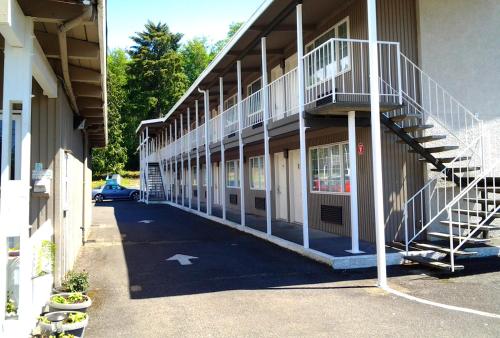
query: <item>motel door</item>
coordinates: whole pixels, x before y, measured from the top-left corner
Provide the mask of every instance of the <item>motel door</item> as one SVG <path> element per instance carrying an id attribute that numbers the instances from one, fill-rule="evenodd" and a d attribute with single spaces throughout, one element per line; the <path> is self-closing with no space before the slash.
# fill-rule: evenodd
<path id="1" fill-rule="evenodd" d="M 288 221 L 288 196 L 287 173 L 287 169 L 286 160 L 283 152 L 279 152 L 274 154 L 275 172 L 275 182 L 276 188 L 274 189 L 275 193 L 276 213 L 276 218 L 283 220 Z"/>
<path id="2" fill-rule="evenodd" d="M 301 181 L 300 170 L 301 166 L 300 159 L 300 149 L 296 149 L 289 151 L 289 157 L 290 165 L 289 180 L 290 212 L 290 221 L 296 223 L 302 223 L 303 217 L 302 202 Z"/>
<path id="3" fill-rule="evenodd" d="M 213 189 L 213 204 L 217 204 L 217 205 L 221 204 L 219 182 L 220 184 L 220 179 L 219 168 L 218 163 L 212 163 Z"/>

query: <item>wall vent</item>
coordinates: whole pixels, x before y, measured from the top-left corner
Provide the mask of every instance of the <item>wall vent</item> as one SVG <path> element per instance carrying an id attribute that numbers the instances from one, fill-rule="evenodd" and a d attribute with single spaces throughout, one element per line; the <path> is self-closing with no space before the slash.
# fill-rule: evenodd
<path id="1" fill-rule="evenodd" d="M 266 210 L 266 199 L 262 197 L 255 197 L 255 209 L 262 210 Z"/>
<path id="2" fill-rule="evenodd" d="M 321 220 L 322 222 L 331 223 L 337 225 L 343 225 L 343 208 L 338 206 L 322 205 L 321 206 Z"/>
<path id="3" fill-rule="evenodd" d="M 238 203 L 238 199 L 237 194 L 230 194 L 229 196 L 229 200 L 230 204 L 237 205 Z"/>

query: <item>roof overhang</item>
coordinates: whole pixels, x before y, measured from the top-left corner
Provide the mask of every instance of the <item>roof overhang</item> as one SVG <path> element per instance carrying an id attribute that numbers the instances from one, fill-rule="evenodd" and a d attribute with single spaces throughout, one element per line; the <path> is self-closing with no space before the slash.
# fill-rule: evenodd
<path id="1" fill-rule="evenodd" d="M 33 66 L 34 77 L 48 97 L 55 97 L 63 93 L 57 93 L 57 77 L 63 81 L 65 91 L 74 112 L 81 119 L 86 119 L 86 130 L 93 131 L 88 133 L 88 142 L 91 147 L 101 147 L 107 145 L 107 104 L 106 81 L 106 57 L 107 53 L 106 34 L 106 0 L 93 0 L 86 2 L 79 0 L 1 0 L 7 10 L 0 9 L 0 16 L 5 15 L 9 16 L 11 26 L 20 25 L 13 21 L 14 15 L 21 21 L 31 17 L 34 22 L 34 34 L 36 38 L 34 47 L 35 55 Z M 11 44 L 18 40 L 16 34 L 6 34 L 2 29 L 2 33 Z"/>

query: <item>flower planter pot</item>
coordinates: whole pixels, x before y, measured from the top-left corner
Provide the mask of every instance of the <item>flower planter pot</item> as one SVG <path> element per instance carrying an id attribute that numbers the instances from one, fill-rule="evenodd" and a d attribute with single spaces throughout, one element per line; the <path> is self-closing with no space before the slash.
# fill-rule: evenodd
<path id="1" fill-rule="evenodd" d="M 54 296 L 60 296 L 65 297 L 70 295 L 73 293 L 69 293 L 65 292 L 66 293 L 60 293 L 52 295 L 50 298 L 49 306 L 52 308 L 56 309 L 69 311 L 76 310 L 86 309 L 91 306 L 92 302 L 92 300 L 87 295 L 83 294 L 82 294 L 84 298 L 84 301 L 80 303 L 68 304 L 63 304 L 55 302 L 52 300 Z"/>
<path id="2" fill-rule="evenodd" d="M 65 323 L 60 326 L 61 329 L 65 332 L 77 330 L 84 328 L 88 325 L 89 316 L 86 313 L 86 318 L 83 320 L 79 322 L 75 323 Z M 45 323 L 41 321 L 40 321 L 39 325 L 42 330 L 47 332 L 51 332 L 53 328 L 51 324 Z M 78 311 L 58 311 L 50 313 L 65 313 L 67 314 L 80 312 Z"/>

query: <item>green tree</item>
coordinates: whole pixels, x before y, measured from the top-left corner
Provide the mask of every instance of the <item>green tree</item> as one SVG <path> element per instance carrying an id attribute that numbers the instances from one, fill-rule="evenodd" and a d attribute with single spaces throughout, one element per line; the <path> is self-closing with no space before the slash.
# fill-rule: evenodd
<path id="1" fill-rule="evenodd" d="M 243 22 L 234 22 L 229 25 L 229 30 L 226 38 L 222 40 L 217 41 L 212 47 L 211 54 L 211 59 L 213 59 L 224 47 L 231 39 L 241 27 L 243 24 Z"/>
<path id="2" fill-rule="evenodd" d="M 184 60 L 179 50 L 182 33 L 172 33 L 167 25 L 161 23 L 155 24 L 148 21 L 143 32 L 139 32 L 130 38 L 135 42 L 129 51 L 130 58 L 129 69 L 129 90 L 132 112 L 143 119 L 162 118 L 183 94 L 187 88 L 188 78 L 184 72 Z"/>
<path id="3" fill-rule="evenodd" d="M 107 85 L 108 107 L 108 145 L 104 148 L 94 149 L 92 155 L 92 161 L 93 175 L 96 177 L 102 176 L 108 173 L 121 173 L 123 170 L 127 161 L 127 151 L 124 145 L 124 137 L 123 133 L 124 125 L 122 122 L 121 114 L 127 103 L 127 91 L 126 91 L 127 77 L 126 70 L 127 58 L 125 53 L 122 49 L 112 50 L 107 59 Z"/>
<path id="4" fill-rule="evenodd" d="M 181 50 L 184 60 L 184 71 L 188 79 L 190 86 L 197 78 L 208 65 L 212 59 L 212 56 L 210 52 L 210 47 L 208 43 L 206 38 L 194 38 L 186 43 Z"/>

